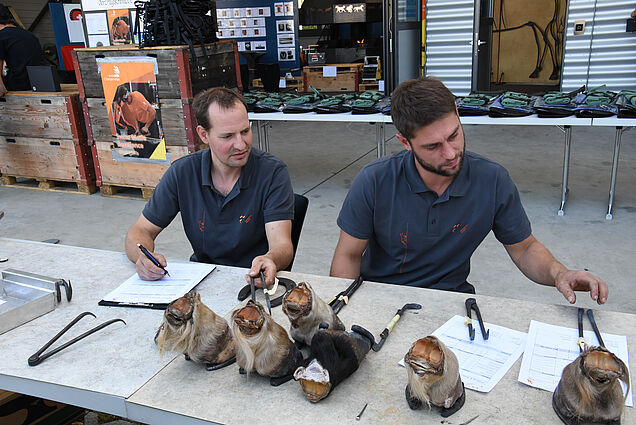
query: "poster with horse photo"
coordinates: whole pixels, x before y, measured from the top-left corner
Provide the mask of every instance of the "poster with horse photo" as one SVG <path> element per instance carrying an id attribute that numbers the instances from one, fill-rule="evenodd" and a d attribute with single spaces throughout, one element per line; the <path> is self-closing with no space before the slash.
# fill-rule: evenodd
<path id="1" fill-rule="evenodd" d="M 97 58 L 98 65 L 100 70 L 111 131 L 114 143 L 113 156 L 114 161 L 125 161 L 144 162 L 168 164 L 170 162 L 166 149 L 161 117 L 161 112 L 156 81 L 157 67 L 156 58 L 142 57 L 112 57 L 110 58 Z"/>

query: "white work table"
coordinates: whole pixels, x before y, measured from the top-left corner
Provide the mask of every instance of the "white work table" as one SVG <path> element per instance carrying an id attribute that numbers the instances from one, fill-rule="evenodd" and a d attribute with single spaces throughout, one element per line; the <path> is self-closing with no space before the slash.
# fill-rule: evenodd
<path id="1" fill-rule="evenodd" d="M 69 303 L 64 299 L 53 311 L 12 330 L 0 335 L 0 388 L 63 402 L 126 417 L 125 400 L 169 363 L 176 355 L 160 356 L 153 342 L 153 337 L 162 320 L 163 311 L 140 308 L 106 307 L 96 305 L 101 298 L 135 273 L 135 268 L 124 253 L 0 238 L 0 256 L 10 258 L 6 263 L 0 263 L 0 271 L 11 268 L 56 278 L 70 280 L 73 288 L 73 298 Z M 83 311 L 92 311 L 98 318 L 84 317 L 68 331 L 54 344 L 53 348 L 110 319 L 121 318 L 127 323 L 115 323 L 80 341 L 33 367 L 27 365 L 27 359 Z M 230 311 L 235 304 L 236 297 L 223 290 L 211 288 L 215 310 L 221 314 Z M 234 279 L 226 274 L 228 269 L 219 269 L 211 275 L 217 275 L 219 280 Z"/>
<path id="2" fill-rule="evenodd" d="M 406 371 L 397 364 L 415 340 L 429 335 L 454 315 L 464 315 L 467 295 L 447 292 L 365 282 L 339 314 L 348 330 L 354 323 L 363 326 L 378 338 L 387 323 L 405 303 L 419 302 L 423 307 L 419 312 L 407 311 L 390 334 L 381 351 L 368 353 L 359 370 L 333 390 L 329 397 L 314 405 L 305 399 L 298 383 L 292 380 L 278 387 L 271 387 L 268 380 L 257 375 L 240 375 L 236 364 L 208 373 L 203 365 L 185 361 L 182 355 L 160 357 L 153 343 L 154 334 L 161 321 L 162 311 L 116 307 L 97 307 L 97 300 L 135 271 L 133 265 L 120 253 L 5 239 L 0 239 L 0 254 L 9 258 L 9 262 L 0 264 L 0 269 L 12 268 L 71 279 L 76 293 L 70 304 L 63 303 L 54 311 L 0 336 L 0 388 L 48 398 L 71 404 L 116 414 L 146 423 L 163 424 L 325 423 L 330 424 L 352 423 L 364 405 L 369 404 L 359 422 L 373 424 L 397 423 L 404 424 L 439 423 L 442 419 L 437 410 L 410 411 L 405 400 Z M 473 424 L 561 424 L 551 406 L 552 393 L 529 387 L 517 381 L 521 361 L 519 360 L 489 394 L 466 390 L 466 404 L 449 421 L 458 425 L 479 414 Z M 531 319 L 561 326 L 577 328 L 577 308 L 476 295 L 485 322 L 527 332 Z M 75 316 L 83 310 L 93 311 L 99 319 L 84 319 L 75 326 L 85 330 L 109 318 L 122 317 L 129 325 L 114 324 L 57 354 L 35 367 L 27 366 L 26 359 Z M 244 284 L 244 269 L 220 266 L 197 287 L 204 303 L 223 316 L 237 305 L 236 294 Z M 611 298 L 608 305 L 595 311 L 600 331 L 627 336 L 632 364 L 636 358 L 636 315 L 606 311 L 611 307 Z M 328 300 L 350 284 L 352 280 L 294 273 L 280 273 L 298 282 L 309 281 L 322 299 Z M 273 309 L 273 318 L 288 330 L 289 324 L 279 306 Z M 636 419 L 633 408 L 626 408 L 622 423 L 634 423 Z"/>

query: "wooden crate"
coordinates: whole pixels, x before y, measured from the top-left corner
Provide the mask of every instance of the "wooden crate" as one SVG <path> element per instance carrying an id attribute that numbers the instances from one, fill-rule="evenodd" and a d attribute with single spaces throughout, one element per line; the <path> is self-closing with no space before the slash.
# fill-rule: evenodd
<path id="1" fill-rule="evenodd" d="M 16 177 L 32 178 L 41 181 L 57 181 L 77 183 L 78 191 L 82 193 L 91 193 L 95 191 L 95 176 L 81 112 L 77 86 L 65 85 L 63 91 L 55 93 L 29 92 L 11 92 L 0 99 L 0 173 L 5 184 L 12 184 Z M 47 185 L 37 185 L 42 189 Z"/>
<path id="2" fill-rule="evenodd" d="M 100 186 L 111 186 L 134 187 L 140 188 L 145 187 L 155 187 L 163 174 L 169 166 L 168 164 L 149 164 L 145 163 L 117 161 L 113 160 L 112 154 L 113 142 L 94 142 L 97 159 L 96 163 L 99 168 L 99 173 L 101 177 Z M 187 146 L 167 146 L 165 150 L 169 153 L 171 162 L 178 158 L 188 154 L 188 150 Z"/>
<path id="3" fill-rule="evenodd" d="M 241 88 L 237 43 L 233 40 L 225 40 L 205 45 L 206 57 L 200 45 L 194 47 L 195 61 L 189 46 L 165 46 L 140 49 L 135 46 L 120 46 L 78 49 L 74 50 L 73 57 L 86 126 L 86 132 L 95 165 L 96 183 L 102 188 L 101 193 L 109 197 L 116 192 L 116 187 L 154 188 L 169 165 L 164 165 L 113 160 L 112 155 L 113 138 L 111 132 L 101 79 L 97 66 L 96 58 L 115 57 L 156 57 L 158 66 L 157 87 L 161 110 L 161 118 L 167 152 L 171 154 L 170 161 L 200 149 L 201 143 L 196 132 L 196 120 L 192 104 L 194 96 L 199 92 L 212 87 Z M 146 189 L 145 194 L 152 193 Z"/>
<path id="4" fill-rule="evenodd" d="M 359 84 L 359 90 L 360 92 L 369 91 L 379 91 L 379 83 L 375 82 L 376 83 L 363 83 Z"/>
<path id="5" fill-rule="evenodd" d="M 296 77 L 289 79 L 284 78 L 286 77 L 281 77 L 280 80 L 285 82 L 285 87 L 283 88 L 290 89 L 296 89 L 299 91 L 304 91 L 304 82 L 303 77 Z M 257 78 L 252 81 L 252 86 L 255 88 L 262 89 L 263 85 L 261 79 Z M 281 87 L 282 82 L 279 86 Z"/>
<path id="6" fill-rule="evenodd" d="M 305 66 L 303 69 L 304 87 L 304 91 L 308 91 L 310 85 L 321 91 L 328 92 L 353 92 L 358 91 L 361 72 L 363 64 L 346 64 L 311 66 Z M 336 77 L 325 77 L 323 74 L 323 66 L 336 66 Z"/>
<path id="7" fill-rule="evenodd" d="M 83 97 L 90 98 L 103 98 L 104 94 L 101 79 L 96 60 L 98 58 L 121 57 L 153 57 L 157 59 L 158 72 L 157 77 L 158 96 L 160 100 L 167 99 L 184 99 L 191 98 L 199 92 L 207 88 L 220 86 L 230 88 L 241 87 L 237 43 L 233 40 L 225 40 L 215 43 L 205 44 L 207 60 L 200 45 L 194 48 L 199 67 L 194 63 L 189 46 L 163 46 L 144 48 L 140 48 L 134 45 L 87 48 L 75 49 L 82 81 Z"/>

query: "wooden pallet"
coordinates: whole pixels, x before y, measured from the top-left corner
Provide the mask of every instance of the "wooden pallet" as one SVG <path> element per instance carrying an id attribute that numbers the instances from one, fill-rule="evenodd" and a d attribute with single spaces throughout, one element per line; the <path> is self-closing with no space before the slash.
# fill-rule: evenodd
<path id="1" fill-rule="evenodd" d="M 97 191 L 95 184 L 86 185 L 76 181 L 69 181 L 53 180 L 44 178 L 36 177 L 10 176 L 2 175 L 4 176 L 0 176 L 0 186 L 51 191 L 56 192 L 87 194 L 89 195 Z"/>
<path id="2" fill-rule="evenodd" d="M 102 196 L 120 198 L 126 199 L 149 200 L 154 191 L 154 187 L 140 187 L 117 185 L 102 184 L 100 187 L 100 192 Z"/>
<path id="3" fill-rule="evenodd" d="M 379 83 L 375 82 L 377 83 L 360 83 L 359 86 L 359 90 L 360 92 L 369 91 L 378 91 L 379 89 Z"/>

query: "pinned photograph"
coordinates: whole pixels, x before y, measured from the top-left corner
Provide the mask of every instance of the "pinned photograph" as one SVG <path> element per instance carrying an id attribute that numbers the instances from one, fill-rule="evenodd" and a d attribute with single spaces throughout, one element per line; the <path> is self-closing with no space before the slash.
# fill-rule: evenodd
<path id="1" fill-rule="evenodd" d="M 285 16 L 285 4 L 281 2 L 282 3 L 274 3 L 274 16 Z"/>
<path id="2" fill-rule="evenodd" d="M 127 62 L 127 57 L 119 58 L 97 58 L 98 64 L 101 74 L 102 83 L 114 146 L 113 151 L 113 159 L 117 161 L 124 161 L 170 163 L 167 155 L 162 125 L 160 105 L 156 81 L 156 73 L 157 66 L 155 58 L 146 58 L 142 61 L 135 61 Z"/>
<path id="3" fill-rule="evenodd" d="M 294 34 L 278 34 L 277 37 L 278 43 L 278 47 L 292 47 L 295 45 Z"/>
<path id="4" fill-rule="evenodd" d="M 284 5 L 284 15 L 287 16 L 294 16 L 294 5 L 293 1 L 289 2 L 285 2 Z"/>
<path id="5" fill-rule="evenodd" d="M 278 57 L 279 61 L 294 61 L 295 59 L 295 49 L 280 49 L 279 47 L 278 52 Z"/>
<path id="6" fill-rule="evenodd" d="M 278 34 L 285 33 L 294 33 L 294 21 L 292 20 L 278 20 L 276 23 L 277 32 Z"/>

